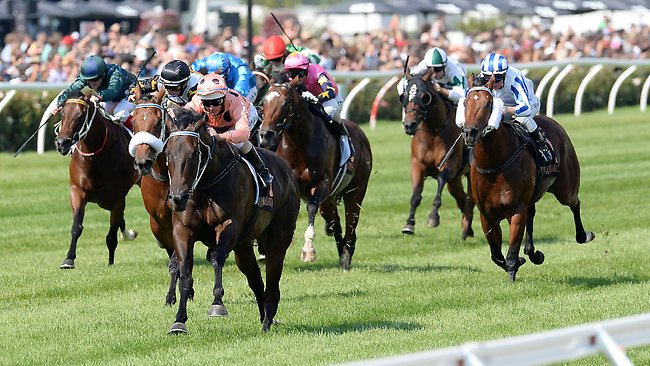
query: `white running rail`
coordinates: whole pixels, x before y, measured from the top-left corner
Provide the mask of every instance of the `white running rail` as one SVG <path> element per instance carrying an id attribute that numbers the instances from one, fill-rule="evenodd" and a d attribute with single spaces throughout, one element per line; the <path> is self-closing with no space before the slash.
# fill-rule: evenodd
<path id="1" fill-rule="evenodd" d="M 520 366 L 540 365 L 583 358 L 600 353 L 604 354 L 614 366 L 632 366 L 633 364 L 625 353 L 624 348 L 650 344 L 650 313 L 539 333 L 480 343 L 469 343 L 460 346 L 405 355 L 345 364 L 347 366 L 387 366 L 391 365 L 410 366 L 436 365 L 441 366 L 495 366 L 499 365 Z"/>

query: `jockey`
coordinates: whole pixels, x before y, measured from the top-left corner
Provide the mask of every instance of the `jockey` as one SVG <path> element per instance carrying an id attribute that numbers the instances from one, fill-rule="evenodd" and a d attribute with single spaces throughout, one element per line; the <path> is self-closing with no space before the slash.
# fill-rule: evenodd
<path id="1" fill-rule="evenodd" d="M 299 46 L 295 46 L 291 43 L 287 45 L 281 36 L 276 35 L 272 35 L 264 41 L 263 48 L 263 52 L 254 56 L 254 66 L 257 71 L 261 71 L 271 78 L 283 71 L 285 58 L 292 52 L 298 52 L 306 56 L 310 61 L 310 63 L 319 64 L 321 60 L 319 55 L 317 53 L 310 49 Z"/>
<path id="2" fill-rule="evenodd" d="M 191 65 L 193 70 L 204 75 L 214 73 L 221 75 L 225 80 L 228 87 L 235 90 L 252 102 L 256 100 L 258 91 L 256 85 L 256 80 L 255 76 L 251 71 L 245 61 L 232 55 L 221 52 L 216 52 L 206 57 L 196 60 Z"/>
<path id="3" fill-rule="evenodd" d="M 96 55 L 92 55 L 84 60 L 80 68 L 80 74 L 72 84 L 59 95 L 56 108 L 52 111 L 55 116 L 62 108 L 71 92 L 80 91 L 86 87 L 93 89 L 97 94 L 90 97 L 91 102 L 99 102 L 100 106 L 107 112 L 113 115 L 123 123 L 126 121 L 136 106 L 127 100 L 128 92 L 132 84 L 136 82 L 136 77 L 118 65 L 114 64 L 106 64 L 102 57 Z"/>
<path id="4" fill-rule="evenodd" d="M 550 164 L 553 159 L 552 153 L 547 144 L 544 134 L 535 122 L 534 118 L 538 113 L 540 109 L 540 102 L 538 98 L 534 93 L 533 82 L 522 74 L 520 70 L 514 67 L 509 67 L 507 59 L 503 55 L 496 53 L 490 53 L 481 61 L 481 72 L 478 77 L 484 78 L 488 78 L 493 75 L 495 80 L 493 88 L 493 94 L 495 98 L 500 98 L 503 102 L 505 106 L 503 111 L 504 115 L 508 115 L 513 116 L 515 121 L 525 126 L 530 134 L 537 144 L 543 160 L 544 166 Z"/>
<path id="5" fill-rule="evenodd" d="M 201 74 L 191 72 L 189 66 L 184 62 L 180 60 L 173 60 L 165 65 L 161 71 L 160 76 L 160 80 L 165 87 L 165 94 L 168 99 L 181 107 L 186 105 L 192 98 L 196 94 L 197 86 L 202 76 Z"/>
<path id="6" fill-rule="evenodd" d="M 343 103 L 342 99 L 338 92 L 338 88 L 334 80 L 324 68 L 317 64 L 310 63 L 309 59 L 303 54 L 297 52 L 293 52 L 285 59 L 284 68 L 290 79 L 297 78 L 301 79 L 308 93 L 323 105 L 324 110 L 330 118 L 333 123 L 330 124 L 339 136 L 348 135 L 347 130 L 338 113 Z"/>
<path id="7" fill-rule="evenodd" d="M 228 88 L 224 79 L 218 74 L 213 73 L 203 76 L 199 82 L 196 93 L 185 107 L 207 116 L 207 129 L 210 135 L 223 139 L 237 147 L 242 154 L 253 166 L 264 182 L 265 187 L 269 188 L 273 178 L 265 164 L 249 140 L 250 128 L 257 121 L 249 121 L 248 107 L 250 103 L 235 90 Z"/>
<path id="8" fill-rule="evenodd" d="M 435 47 L 427 51 L 422 61 L 410 70 L 412 75 L 417 74 L 424 75 L 430 68 L 433 69 L 433 75 L 432 82 L 437 93 L 448 99 L 452 102 L 457 105 L 460 98 L 464 97 L 468 89 L 468 84 L 464 67 L 456 58 L 447 56 L 446 52 L 442 48 Z M 397 84 L 397 91 L 400 96 L 404 93 L 407 83 L 405 77 Z"/>

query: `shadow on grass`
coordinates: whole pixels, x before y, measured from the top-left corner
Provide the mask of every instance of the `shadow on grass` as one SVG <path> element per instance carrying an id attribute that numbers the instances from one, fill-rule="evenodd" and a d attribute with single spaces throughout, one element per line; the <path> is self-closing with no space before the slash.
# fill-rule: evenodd
<path id="1" fill-rule="evenodd" d="M 339 324 L 321 327 L 299 326 L 295 327 L 295 329 L 301 332 L 329 335 L 339 335 L 349 333 L 361 332 L 375 330 L 404 330 L 408 331 L 415 330 L 419 330 L 423 329 L 423 325 L 412 323 L 399 322 L 379 321 L 381 322 L 363 323 L 353 323 Z"/>
<path id="2" fill-rule="evenodd" d="M 578 288 L 589 289 L 606 286 L 611 286 L 619 284 L 639 284 L 647 281 L 647 278 L 640 278 L 636 276 L 617 276 L 605 277 L 572 277 L 568 278 L 566 282 L 570 285 Z"/>
<path id="3" fill-rule="evenodd" d="M 349 272 L 359 271 L 385 273 L 408 272 L 415 272 L 424 273 L 450 271 L 472 272 L 476 273 L 483 272 L 476 267 L 464 266 L 455 266 L 435 265 L 431 264 L 425 265 L 391 264 L 353 264 Z M 325 261 L 306 264 L 299 267 L 285 267 L 285 272 L 315 272 L 339 270 L 345 272 L 338 266 L 338 262 Z"/>

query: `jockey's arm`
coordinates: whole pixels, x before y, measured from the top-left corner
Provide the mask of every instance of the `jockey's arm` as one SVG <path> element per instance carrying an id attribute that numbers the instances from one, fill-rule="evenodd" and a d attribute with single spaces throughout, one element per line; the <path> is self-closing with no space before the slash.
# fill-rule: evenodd
<path id="1" fill-rule="evenodd" d="M 234 128 L 220 134 L 219 137 L 234 144 L 243 142 L 248 140 L 250 136 L 250 128 L 248 119 L 249 107 L 249 101 L 245 98 L 239 95 L 233 94 L 231 93 L 226 96 L 228 99 L 228 112 L 233 119 L 236 120 Z"/>
<path id="2" fill-rule="evenodd" d="M 249 80 L 251 73 L 250 69 L 244 64 L 242 64 L 237 67 L 237 79 L 235 84 L 234 89 L 243 96 L 246 96 L 250 90 Z"/>
<path id="3" fill-rule="evenodd" d="M 513 108 L 512 114 L 517 117 L 521 117 L 528 116 L 531 114 L 530 102 L 524 88 L 518 80 L 514 81 L 511 86 L 511 91 L 514 95 L 516 104 Z"/>
<path id="4" fill-rule="evenodd" d="M 124 85 L 125 81 L 117 70 L 111 74 L 109 79 L 107 88 L 103 90 L 97 92 L 102 101 L 113 101 L 118 99 L 124 99 L 125 96 L 124 91 L 128 86 Z"/>
<path id="5" fill-rule="evenodd" d="M 69 95 L 74 91 L 78 91 L 82 89 L 86 84 L 83 79 L 80 78 L 80 77 L 76 77 L 78 78 L 67 88 L 61 93 L 57 101 L 57 107 L 60 109 L 68 98 Z"/>
<path id="6" fill-rule="evenodd" d="M 336 91 L 333 86 L 332 82 L 330 80 L 325 74 L 320 74 L 317 81 L 322 90 L 317 96 L 317 97 L 321 103 L 332 99 L 336 97 Z"/>

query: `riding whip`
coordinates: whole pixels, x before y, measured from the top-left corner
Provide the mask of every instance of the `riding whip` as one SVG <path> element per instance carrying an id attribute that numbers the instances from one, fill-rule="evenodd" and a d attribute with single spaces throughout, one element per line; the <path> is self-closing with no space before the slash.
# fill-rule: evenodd
<path id="1" fill-rule="evenodd" d="M 153 57 L 157 52 L 155 49 L 151 54 L 145 61 L 141 67 L 136 77 L 138 80 L 140 77 L 140 75 L 144 69 L 146 67 Z"/>
<path id="2" fill-rule="evenodd" d="M 295 50 L 297 50 L 297 48 L 294 43 L 293 43 L 291 38 L 284 29 L 283 27 L 277 18 L 272 12 L 271 14 L 273 18 L 284 34 L 289 40 L 289 41 Z"/>
<path id="3" fill-rule="evenodd" d="M 440 168 L 444 165 L 451 155 L 457 143 L 460 139 L 462 135 L 462 132 L 457 138 L 452 146 L 448 151 L 439 165 L 436 167 L 439 172 L 440 170 Z"/>

